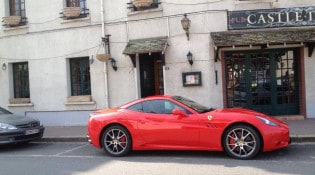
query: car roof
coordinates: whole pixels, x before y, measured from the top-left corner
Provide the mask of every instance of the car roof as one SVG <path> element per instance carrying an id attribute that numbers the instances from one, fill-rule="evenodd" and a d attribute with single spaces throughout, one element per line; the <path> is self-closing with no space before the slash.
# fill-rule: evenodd
<path id="1" fill-rule="evenodd" d="M 149 96 L 142 98 L 136 99 L 132 101 L 130 101 L 120 106 L 120 108 L 127 108 L 132 105 L 136 103 L 137 103 L 149 100 L 165 99 L 171 99 L 172 96 L 170 95 L 152 95 L 154 96 Z"/>

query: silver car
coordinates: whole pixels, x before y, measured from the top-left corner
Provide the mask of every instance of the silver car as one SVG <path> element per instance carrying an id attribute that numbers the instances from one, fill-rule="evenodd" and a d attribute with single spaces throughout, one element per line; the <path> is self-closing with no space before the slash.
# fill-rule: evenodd
<path id="1" fill-rule="evenodd" d="M 28 142 L 35 140 L 41 139 L 43 137 L 44 129 L 45 129 L 43 125 L 41 125 L 39 120 L 28 117 L 16 115 L 1 107 L 0 108 L 0 145 L 5 144 L 19 143 Z"/>

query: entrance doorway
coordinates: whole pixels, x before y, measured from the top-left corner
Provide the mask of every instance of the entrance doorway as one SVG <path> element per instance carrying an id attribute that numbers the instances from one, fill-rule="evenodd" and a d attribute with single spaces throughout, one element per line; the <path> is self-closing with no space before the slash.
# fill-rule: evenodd
<path id="1" fill-rule="evenodd" d="M 291 115 L 299 113 L 299 108 L 298 69 L 298 49 L 282 49 L 280 50 L 268 50 L 250 51 L 228 52 L 224 53 L 226 82 L 226 101 L 227 107 L 244 107 L 265 113 L 271 115 Z"/>
<path id="2" fill-rule="evenodd" d="M 153 95 L 163 95 L 164 93 L 164 87 L 163 66 L 163 62 L 160 53 L 152 53 L 151 55 L 147 54 L 139 54 L 140 74 L 141 97 L 145 97 Z"/>

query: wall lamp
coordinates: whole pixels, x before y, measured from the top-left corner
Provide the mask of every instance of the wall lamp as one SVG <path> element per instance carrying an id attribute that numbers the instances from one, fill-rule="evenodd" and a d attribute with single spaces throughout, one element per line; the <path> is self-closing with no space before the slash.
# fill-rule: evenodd
<path id="1" fill-rule="evenodd" d="M 112 68 L 116 71 L 117 71 L 117 69 L 116 60 L 113 58 L 108 59 L 110 60 Z"/>
<path id="2" fill-rule="evenodd" d="M 110 54 L 110 43 L 109 39 L 111 35 L 105 35 L 105 37 L 102 37 L 102 42 L 104 43 L 105 51 L 106 54 Z"/>
<path id="3" fill-rule="evenodd" d="M 181 20 L 181 24 L 183 28 L 186 32 L 187 40 L 189 40 L 189 33 L 190 23 L 191 23 L 190 19 L 187 18 L 187 14 L 184 14 L 184 18 Z"/>
<path id="4" fill-rule="evenodd" d="M 189 51 L 186 56 L 187 56 L 187 59 L 190 65 L 194 64 L 193 63 L 193 61 L 192 56 L 193 56 L 191 52 Z"/>
<path id="5" fill-rule="evenodd" d="M 7 67 L 5 63 L 3 63 L 2 68 L 2 70 L 6 70 L 7 68 Z"/>

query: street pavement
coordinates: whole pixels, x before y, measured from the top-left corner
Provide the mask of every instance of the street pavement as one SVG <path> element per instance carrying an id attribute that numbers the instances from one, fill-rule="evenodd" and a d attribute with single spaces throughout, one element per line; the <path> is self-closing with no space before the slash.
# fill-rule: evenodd
<path id="1" fill-rule="evenodd" d="M 87 140 L 87 126 L 46 126 L 43 138 L 41 141 L 46 142 L 86 142 Z M 290 129 L 290 135 L 292 139 L 292 142 L 315 142 L 315 118 L 311 118 L 313 119 L 293 120 L 283 120 L 289 125 Z"/>

